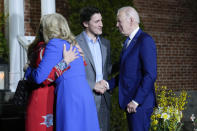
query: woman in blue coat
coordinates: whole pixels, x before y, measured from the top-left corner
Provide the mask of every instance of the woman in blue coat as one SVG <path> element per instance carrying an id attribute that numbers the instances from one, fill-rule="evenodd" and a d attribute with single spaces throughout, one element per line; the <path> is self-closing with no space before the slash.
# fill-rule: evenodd
<path id="1" fill-rule="evenodd" d="M 66 68 L 64 65 L 70 66 L 70 69 L 65 72 L 60 76 L 56 79 L 55 84 L 56 82 L 56 87 L 55 92 L 57 97 L 56 100 L 56 131 L 100 131 L 99 127 L 97 113 L 95 104 L 94 99 L 92 95 L 91 90 L 86 79 L 85 69 L 83 59 L 79 54 L 79 57 L 70 63 L 63 64 L 62 68 Z M 31 78 L 38 84 L 42 83 L 48 76 L 53 67 L 60 62 L 63 58 L 63 51 L 64 43 L 66 46 L 66 50 L 69 50 L 71 46 L 76 46 L 77 44 L 74 37 L 71 32 L 68 25 L 66 19 L 61 15 L 56 13 L 54 14 L 45 15 L 41 19 L 41 27 L 42 25 L 44 39 L 47 44 L 44 54 L 43 58 L 38 67 L 31 72 Z"/>

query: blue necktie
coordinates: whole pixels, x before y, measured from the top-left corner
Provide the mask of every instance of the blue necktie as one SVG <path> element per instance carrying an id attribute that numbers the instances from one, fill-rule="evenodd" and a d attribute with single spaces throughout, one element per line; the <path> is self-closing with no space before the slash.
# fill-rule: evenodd
<path id="1" fill-rule="evenodd" d="M 123 47 L 123 51 L 126 50 L 127 44 L 130 39 L 130 37 L 126 37 L 128 38 L 124 41 Z"/>

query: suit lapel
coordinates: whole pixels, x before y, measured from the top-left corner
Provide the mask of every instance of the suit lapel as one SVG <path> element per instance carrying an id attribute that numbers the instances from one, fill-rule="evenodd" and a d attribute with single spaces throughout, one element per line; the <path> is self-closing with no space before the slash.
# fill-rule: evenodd
<path id="1" fill-rule="evenodd" d="M 132 49 L 135 45 L 137 41 L 138 38 L 142 32 L 142 31 L 140 28 L 134 37 L 129 44 L 129 46 L 124 50 L 123 50 L 121 58 L 121 62 L 125 60 L 125 58 L 127 55 Z"/>
<path id="2" fill-rule="evenodd" d="M 86 57 L 84 58 L 87 58 L 90 62 L 90 63 L 93 67 L 95 71 L 95 66 L 91 52 L 87 42 L 85 39 L 85 37 L 83 33 L 83 31 L 79 36 L 79 42 L 78 43 L 84 52 L 85 54 L 89 54 L 84 56 Z"/>
<path id="3" fill-rule="evenodd" d="M 107 46 L 106 48 L 105 43 L 101 37 L 100 38 L 101 42 L 100 43 L 101 52 L 102 58 L 102 71 L 104 75 L 104 64 L 106 60 L 107 51 L 106 53 L 107 49 L 106 50 Z"/>

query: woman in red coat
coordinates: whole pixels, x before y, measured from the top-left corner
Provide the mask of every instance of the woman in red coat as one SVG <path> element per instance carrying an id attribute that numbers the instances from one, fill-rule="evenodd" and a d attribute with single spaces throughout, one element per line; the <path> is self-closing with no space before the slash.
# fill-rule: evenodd
<path id="1" fill-rule="evenodd" d="M 26 131 L 53 131 L 53 127 L 54 123 L 53 120 L 54 116 L 54 90 L 55 88 L 54 81 L 67 70 L 71 67 L 67 66 L 69 67 L 66 66 L 72 61 L 78 57 L 74 50 L 70 49 L 69 51 L 65 51 L 63 55 L 68 57 L 58 63 L 51 71 L 47 79 L 41 84 L 33 90 L 29 98 L 26 113 L 26 128 L 25 126 Z M 42 59 L 46 45 L 46 43 L 44 43 L 42 31 L 42 26 L 39 26 L 39 29 L 37 33 L 36 37 L 34 41 L 30 46 L 28 50 L 28 53 L 29 67 L 26 72 L 27 77 L 29 72 L 30 73 L 32 68 L 37 68 Z"/>

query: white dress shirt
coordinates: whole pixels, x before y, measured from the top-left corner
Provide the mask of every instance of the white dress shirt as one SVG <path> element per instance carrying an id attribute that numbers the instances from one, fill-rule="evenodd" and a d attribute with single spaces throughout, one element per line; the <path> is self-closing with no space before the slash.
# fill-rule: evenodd
<path id="1" fill-rule="evenodd" d="M 127 42 L 127 46 L 125 47 L 128 47 L 130 43 L 138 31 L 139 29 L 139 27 L 137 27 L 129 36 L 130 40 Z"/>

